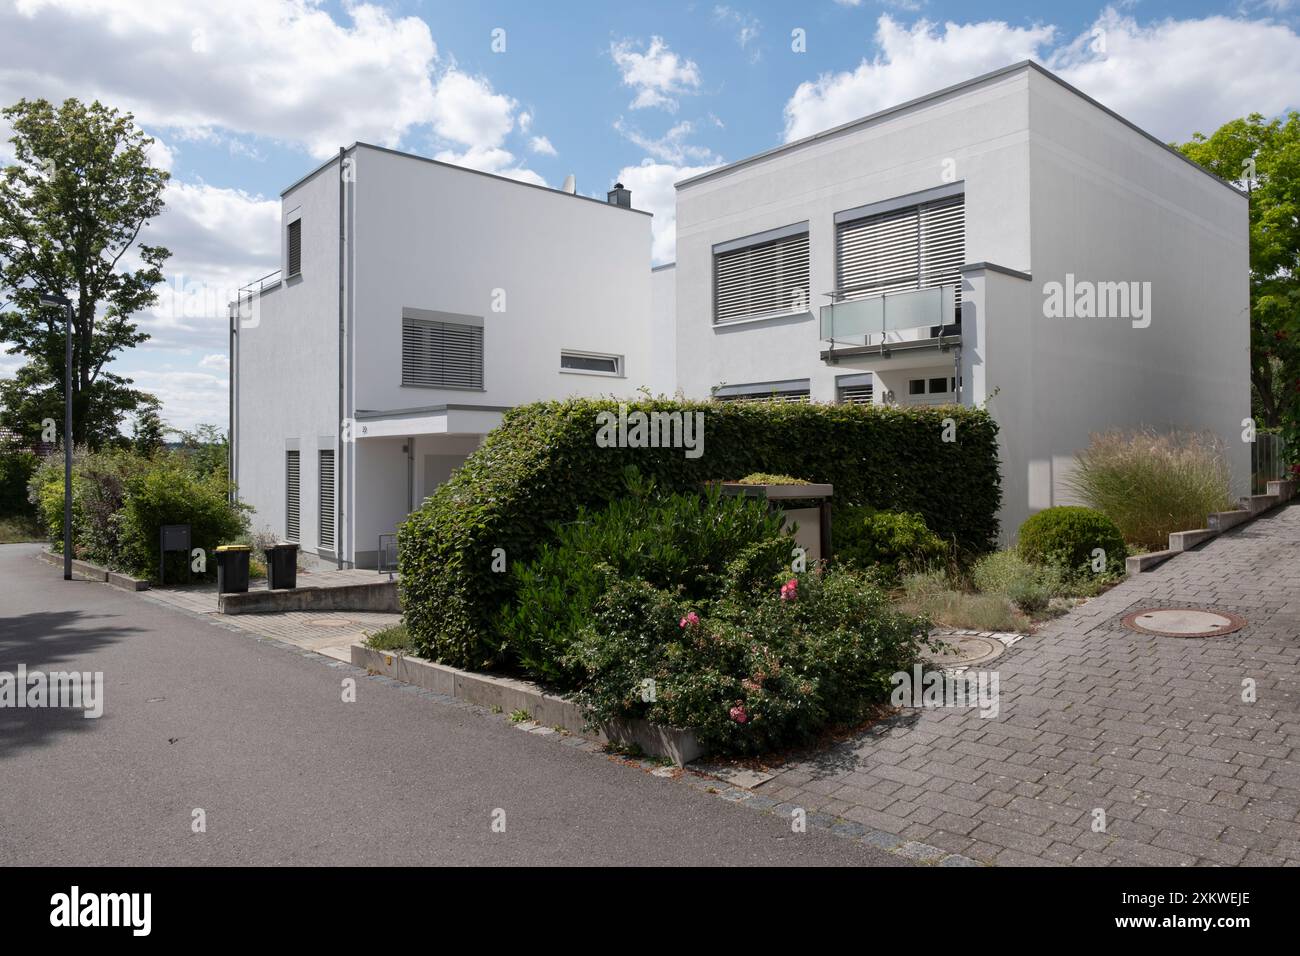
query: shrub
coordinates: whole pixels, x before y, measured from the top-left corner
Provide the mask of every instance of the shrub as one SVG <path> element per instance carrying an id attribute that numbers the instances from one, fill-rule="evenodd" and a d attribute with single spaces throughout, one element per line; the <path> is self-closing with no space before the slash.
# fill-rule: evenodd
<path id="1" fill-rule="evenodd" d="M 877 567 L 886 581 L 895 581 L 901 574 L 925 568 L 944 559 L 949 554 L 949 547 L 940 537 L 929 530 L 922 515 L 917 513 L 878 511 L 869 507 L 852 507 L 840 510 L 833 523 L 833 539 L 836 559 L 863 569 Z"/>
<path id="2" fill-rule="evenodd" d="M 28 486 L 41 460 L 30 450 L 5 448 L 0 456 L 0 517 L 27 517 L 35 514 L 28 497 Z"/>
<path id="3" fill-rule="evenodd" d="M 73 491 L 73 542 L 76 555 L 125 573 L 157 579 L 160 529 L 162 524 L 191 524 L 191 546 L 211 552 L 217 545 L 237 542 L 246 531 L 245 510 L 227 501 L 228 484 L 218 475 L 199 476 L 189 466 L 185 457 L 164 452 L 146 458 L 127 450 L 108 450 L 96 453 L 78 452 L 74 458 Z M 57 547 L 61 546 L 63 531 L 63 459 L 51 455 L 34 474 L 30 487 L 46 532 Z M 177 553 L 168 555 L 168 580 L 181 580 L 189 574 L 190 556 Z M 210 556 L 205 576 L 215 577 L 216 565 Z"/>
<path id="4" fill-rule="evenodd" d="M 1092 436 L 1089 447 L 1076 455 L 1077 467 L 1066 483 L 1087 504 L 1107 515 L 1118 527 L 1125 540 L 1149 550 L 1165 550 L 1171 532 L 1205 527 L 1209 513 L 1231 509 L 1229 469 L 1220 440 L 1211 433 L 1176 431 L 1164 434 L 1151 430 L 1114 431 Z"/>
<path id="5" fill-rule="evenodd" d="M 1079 506 L 1057 506 L 1037 513 L 1023 523 L 1019 531 L 1018 546 L 1020 555 L 1030 562 L 1056 566 L 1069 576 L 1084 577 L 1096 574 L 1092 568 L 1094 549 L 1103 549 L 1105 564 L 1102 574 L 1122 574 L 1127 553 L 1123 536 L 1112 520 L 1099 511 Z"/>
<path id="6" fill-rule="evenodd" d="M 515 564 L 513 572 L 517 587 L 514 601 L 503 610 L 500 629 L 513 656 L 531 672 L 563 685 L 571 680 L 561 661 L 573 639 L 589 622 L 595 605 L 610 578 L 639 579 L 691 602 L 717 598 L 726 585 L 751 590 L 760 582 L 769 583 L 788 563 L 791 541 L 781 532 L 782 516 L 769 511 L 765 502 L 723 495 L 716 486 L 703 493 L 678 494 L 654 498 L 635 496 L 614 501 L 602 511 L 581 510 L 573 521 L 556 528 L 555 541 L 544 545 L 532 562 Z"/>
<path id="7" fill-rule="evenodd" d="M 134 575 L 154 577 L 158 570 L 160 526 L 167 524 L 189 524 L 191 528 L 191 548 L 204 548 L 208 553 L 206 577 L 215 577 L 217 564 L 211 554 L 217 546 L 236 542 L 247 530 L 246 513 L 227 500 L 228 484 L 218 477 L 198 477 L 182 461 L 166 455 L 149 460 L 150 467 L 128 479 L 126 496 L 120 515 L 123 568 Z M 184 574 L 190 556 L 177 554 L 168 556 L 168 576 Z M 169 565 L 175 561 L 175 572 Z"/>
<path id="8" fill-rule="evenodd" d="M 737 480 L 737 484 L 750 485 L 795 485 L 806 484 L 809 482 L 787 475 L 774 474 L 759 472 L 754 472 Z"/>
<path id="9" fill-rule="evenodd" d="M 1004 595 L 1021 610 L 1027 612 L 1041 611 L 1047 607 L 1052 597 L 1063 589 L 1063 574 L 1055 565 L 1031 564 L 1014 551 L 999 551 L 980 558 L 971 569 L 972 582 L 979 592 Z"/>
<path id="10" fill-rule="evenodd" d="M 625 404 L 627 412 L 703 414 L 707 453 L 689 459 L 681 448 L 602 447 L 596 442 L 598 412 L 619 415 L 620 403 L 610 400 L 575 399 L 515 407 L 460 469 L 399 527 L 399 568 L 405 620 L 421 653 L 459 667 L 489 667 L 501 659 L 505 641 L 499 630 L 499 609 L 512 601 L 515 577 L 491 572 L 497 549 L 503 549 L 511 564 L 529 561 L 551 537 L 553 525 L 570 520 L 581 506 L 597 510 L 623 493 L 622 470 L 633 463 L 666 493 L 696 491 L 708 480 L 761 472 L 781 472 L 835 485 L 836 502 L 921 513 L 928 527 L 965 550 L 986 551 L 997 532 L 996 514 L 1000 503 L 995 422 L 984 410 L 957 408 L 902 408 L 804 404 L 682 402 L 652 399 Z M 944 417 L 957 419 L 956 442 L 942 442 Z M 962 486 L 962 496 L 931 494 L 934 486 Z M 925 473 L 925 484 L 910 479 Z"/>
<path id="11" fill-rule="evenodd" d="M 890 698 L 890 675 L 913 667 L 925 638 L 923 623 L 892 610 L 883 592 L 870 579 L 851 569 L 837 568 L 795 576 L 793 587 L 772 588 L 747 600 L 725 601 L 694 619 L 686 617 L 688 605 L 669 593 L 641 581 L 616 581 L 598 602 L 594 621 L 574 644 L 573 659 L 588 676 L 578 697 L 592 723 L 639 717 L 671 726 L 692 728 L 706 747 L 720 754 L 756 753 L 808 742 L 828 727 L 857 725 Z M 653 680 L 653 693 L 647 693 L 647 680 Z"/>

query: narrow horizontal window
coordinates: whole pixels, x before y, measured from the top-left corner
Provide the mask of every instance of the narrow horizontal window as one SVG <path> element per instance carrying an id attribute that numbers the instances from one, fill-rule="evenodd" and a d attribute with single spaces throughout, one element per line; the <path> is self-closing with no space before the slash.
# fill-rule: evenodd
<path id="1" fill-rule="evenodd" d="M 562 351 L 560 362 L 561 369 L 566 371 L 617 376 L 622 374 L 622 358 L 618 356 L 593 353 Z"/>

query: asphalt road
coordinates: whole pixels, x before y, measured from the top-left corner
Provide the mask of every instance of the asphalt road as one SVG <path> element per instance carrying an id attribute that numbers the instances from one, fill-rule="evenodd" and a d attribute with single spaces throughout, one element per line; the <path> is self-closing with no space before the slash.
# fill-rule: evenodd
<path id="1" fill-rule="evenodd" d="M 103 671 L 105 706 L 101 719 L 85 719 L 78 710 L 0 708 L 0 864 L 125 865 L 902 865 L 903 859 L 813 828 L 795 835 L 783 820 L 734 805 L 686 786 L 521 732 L 507 724 L 365 679 L 357 680 L 357 702 L 343 703 L 339 670 L 100 584 L 62 581 L 60 569 L 36 561 L 36 545 L 0 545 L 0 669 Z M 191 832 L 196 807 L 206 814 L 206 833 Z M 492 832 L 492 814 L 505 810 L 505 833 Z"/>

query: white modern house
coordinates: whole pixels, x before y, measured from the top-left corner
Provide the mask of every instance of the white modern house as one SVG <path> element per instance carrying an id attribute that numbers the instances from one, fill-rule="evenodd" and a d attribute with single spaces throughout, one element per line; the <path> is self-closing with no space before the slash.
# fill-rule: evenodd
<path id="1" fill-rule="evenodd" d="M 1034 511 L 1071 500 L 1062 480 L 1092 431 L 1139 425 L 1211 429 L 1225 440 L 1241 493 L 1248 491 L 1250 447 L 1238 440 L 1249 413 L 1247 200 L 1243 194 L 1033 63 L 1024 62 L 678 183 L 676 264 L 650 268 L 650 218 L 617 186 L 603 202 L 359 143 L 345 150 L 282 193 L 283 267 L 241 299 L 232 318 L 232 472 L 256 526 L 301 543 L 303 550 L 346 565 L 375 566 L 377 542 L 460 464 L 511 405 L 571 395 L 634 395 L 639 389 L 721 400 L 767 399 L 986 406 L 1000 423 L 1005 539 Z"/>
<path id="2" fill-rule="evenodd" d="M 632 209 L 629 190 L 615 188 L 606 202 L 357 143 L 282 192 L 282 268 L 249 290 L 232 310 L 232 472 L 242 500 L 254 507 L 253 526 L 300 544 L 303 551 L 346 565 L 375 567 L 379 542 L 474 450 L 510 406 L 546 398 L 630 394 L 640 385 L 671 392 L 671 356 L 660 342 L 660 367 L 653 368 L 649 214 Z"/>
<path id="3" fill-rule="evenodd" d="M 1061 482 L 1093 431 L 1139 425 L 1211 429 L 1225 440 L 1239 493 L 1249 493 L 1250 448 L 1239 439 L 1250 412 L 1247 197 L 1036 64 L 1024 62 L 677 183 L 675 289 L 677 385 L 688 396 L 800 399 L 987 406 L 1000 425 L 1005 539 L 1034 511 L 1073 501 Z M 932 490 L 934 494 L 961 495 L 960 486 Z"/>

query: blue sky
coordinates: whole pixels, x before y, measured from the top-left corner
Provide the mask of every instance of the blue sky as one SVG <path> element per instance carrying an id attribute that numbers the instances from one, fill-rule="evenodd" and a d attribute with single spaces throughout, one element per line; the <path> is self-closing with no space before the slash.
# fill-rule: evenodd
<path id="1" fill-rule="evenodd" d="M 114 367 L 164 399 L 164 417 L 181 428 L 203 421 L 224 424 L 226 384 L 223 304 L 231 288 L 277 267 L 278 192 L 340 146 L 362 139 L 556 187 L 572 172 L 582 192 L 600 196 L 618 178 L 632 187 L 635 205 L 655 212 L 655 261 L 673 259 L 672 181 L 1023 59 L 1032 57 L 1163 140 L 1183 139 L 1253 110 L 1273 116 L 1300 104 L 1300 1 L 945 4 L 936 0 L 805 0 L 799 3 L 755 2 L 456 2 L 431 0 L 373 3 L 294 0 L 0 0 L 0 103 L 37 96 L 95 98 L 131 111 L 158 142 L 154 159 L 173 173 L 165 211 L 148 236 L 174 252 L 158 306 L 137 318 L 153 338 Z M 19 357 L 0 354 L 0 375 L 12 374 Z"/>

